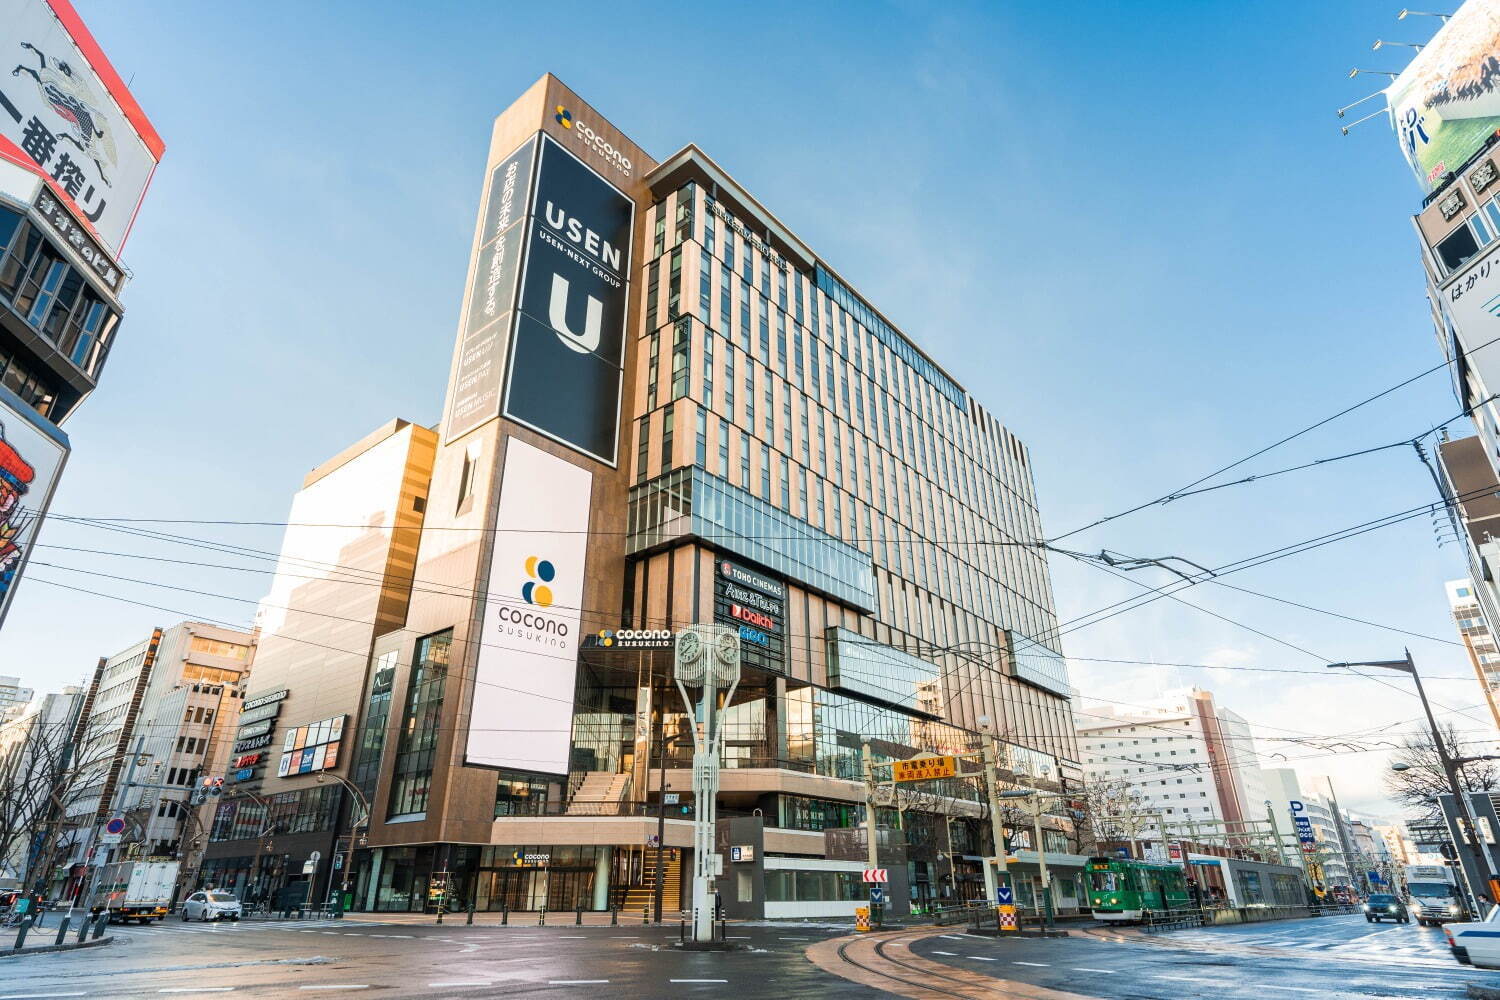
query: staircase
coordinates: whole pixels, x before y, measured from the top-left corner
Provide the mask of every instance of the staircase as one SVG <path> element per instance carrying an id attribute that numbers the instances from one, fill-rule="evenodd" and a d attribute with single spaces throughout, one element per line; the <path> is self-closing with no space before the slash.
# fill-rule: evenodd
<path id="1" fill-rule="evenodd" d="M 654 851 L 647 850 L 641 884 L 627 889 L 621 912 L 638 914 L 654 906 L 655 876 L 656 872 Z M 667 849 L 663 854 L 663 913 L 675 912 L 680 908 L 681 892 L 681 852 L 675 849 Z"/>
<path id="2" fill-rule="evenodd" d="M 582 780 L 575 787 L 566 808 L 566 815 L 617 815 L 619 810 L 619 804 L 625 797 L 630 785 L 630 775 L 621 773 L 597 771 L 584 774 Z"/>

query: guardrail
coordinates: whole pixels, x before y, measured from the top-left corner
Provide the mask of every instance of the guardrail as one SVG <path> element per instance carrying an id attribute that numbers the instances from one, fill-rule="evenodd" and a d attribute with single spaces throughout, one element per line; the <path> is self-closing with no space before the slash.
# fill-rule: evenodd
<path id="1" fill-rule="evenodd" d="M 1151 933 L 1189 928 L 1293 919 L 1303 919 L 1360 912 L 1358 907 L 1350 904 L 1318 904 L 1320 905 L 1222 907 L 1188 908 L 1169 910 L 1148 910 L 1143 913 L 1141 927 L 1144 932 Z"/>

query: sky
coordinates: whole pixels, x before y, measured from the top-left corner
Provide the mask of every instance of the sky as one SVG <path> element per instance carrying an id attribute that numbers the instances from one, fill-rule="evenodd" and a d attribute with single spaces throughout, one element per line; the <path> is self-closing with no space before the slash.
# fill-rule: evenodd
<path id="1" fill-rule="evenodd" d="M 1380 118 L 1341 136 L 1335 110 L 1375 90 L 1383 77 L 1347 78 L 1351 66 L 1399 70 L 1409 49 L 1370 50 L 1374 38 L 1423 42 L 1438 26 L 1381 0 L 1280 3 L 862 4 L 654 5 L 648 15 L 621 4 L 74 2 L 168 146 L 123 257 L 134 273 L 121 329 L 98 390 L 65 426 L 75 447 L 52 510 L 67 517 L 273 524 L 48 522 L 0 636 L 0 670 L 44 690 L 80 681 L 98 660 L 188 616 L 248 624 L 272 563 L 208 551 L 205 542 L 275 553 L 292 495 L 308 470 L 394 416 L 431 424 L 440 416 L 492 119 L 543 73 L 551 70 L 657 158 L 697 142 L 1029 445 L 1046 532 L 1054 536 L 1165 494 L 1438 363 L 1411 221 L 1422 193 Z M 1357 731 L 1399 734 L 1418 718 L 1407 679 L 1335 676 L 1324 662 L 1398 658 L 1406 644 L 1472 753 L 1492 751 L 1496 733 L 1449 616 L 1442 583 L 1464 574 L 1462 551 L 1422 517 L 1241 573 L 1224 583 L 1424 635 L 1403 635 L 1204 582 L 1181 596 L 1087 624 L 1080 617 L 1174 578 L 1149 568 L 1121 578 L 1060 555 L 1051 561 L 1064 646 L 1083 697 L 1141 705 L 1168 688 L 1199 684 L 1254 725 L 1265 764 L 1332 776 L 1344 806 L 1381 819 L 1399 815 L 1382 790 L 1383 753 L 1330 752 L 1296 740 Z M 1149 508 L 1058 542 L 1065 549 L 1187 559 L 1210 568 L 1434 501 L 1434 484 L 1410 449 L 1397 449 Z M 1231 478 L 1411 438 L 1460 410 L 1441 371 L 1238 468 Z M 144 528 L 193 539 L 188 543 L 130 535 Z"/>

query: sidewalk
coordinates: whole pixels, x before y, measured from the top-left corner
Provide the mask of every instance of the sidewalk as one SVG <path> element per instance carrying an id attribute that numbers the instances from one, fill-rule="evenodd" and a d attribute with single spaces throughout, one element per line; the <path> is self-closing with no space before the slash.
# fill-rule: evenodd
<path id="1" fill-rule="evenodd" d="M 15 926 L 0 928 L 0 958 L 65 951 L 109 945 L 113 940 L 113 936 L 107 932 L 95 939 L 91 926 L 86 935 L 87 940 L 78 942 L 78 923 L 70 923 L 61 945 L 56 943 L 57 933 L 65 913 L 47 913 L 43 925 L 31 928 L 26 937 L 23 949 L 15 949 L 15 943 L 20 929 Z"/>
<path id="2" fill-rule="evenodd" d="M 340 918 L 347 921 L 406 925 L 437 924 L 436 913 L 382 912 L 348 912 Z M 607 927 L 612 925 L 610 912 L 582 911 L 580 925 L 576 910 L 548 911 L 545 915 L 545 927 L 566 926 Z M 494 911 L 480 911 L 473 914 L 473 925 L 478 926 L 501 926 L 504 919 L 509 926 L 526 927 L 539 925 L 540 914 L 536 911 L 511 911 L 507 914 Z M 618 911 L 618 926 L 647 926 L 641 911 Z M 445 912 L 442 924 L 467 924 L 468 911 Z M 681 917 L 680 912 L 668 910 L 663 915 L 662 927 L 676 927 Z"/>

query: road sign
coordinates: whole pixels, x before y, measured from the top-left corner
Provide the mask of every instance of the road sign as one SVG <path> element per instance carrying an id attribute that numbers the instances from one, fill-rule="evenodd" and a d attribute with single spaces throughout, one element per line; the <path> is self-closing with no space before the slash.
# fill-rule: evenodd
<path id="1" fill-rule="evenodd" d="M 99 839 L 101 844 L 119 844 L 126 827 L 126 822 L 123 816 L 116 815 L 108 820 Z"/>
<path id="2" fill-rule="evenodd" d="M 1014 905 L 1014 891 L 1012 887 L 1008 886 L 999 886 L 996 891 L 997 895 L 997 904 L 1002 905 Z"/>
<path id="3" fill-rule="evenodd" d="M 675 805 L 679 803 L 680 799 L 680 793 L 674 792 L 664 792 L 662 796 L 663 804 L 668 805 Z"/>
<path id="4" fill-rule="evenodd" d="M 1456 861 L 1458 856 L 1455 845 L 1450 841 L 1444 841 L 1440 846 L 1440 852 L 1442 857 L 1450 861 Z"/>
<path id="5" fill-rule="evenodd" d="M 855 930 L 858 932 L 868 932 L 870 929 L 869 919 L 870 911 L 869 907 L 857 907 L 855 912 L 856 920 L 856 925 Z"/>
<path id="6" fill-rule="evenodd" d="M 884 901 L 884 889 L 878 885 L 872 885 L 870 889 L 870 901 L 872 906 L 883 905 Z"/>
<path id="7" fill-rule="evenodd" d="M 957 772 L 957 764 L 955 756 L 931 756 L 893 762 L 892 767 L 893 781 L 902 782 L 925 780 L 955 776 Z"/>
<path id="8" fill-rule="evenodd" d="M 309 853 L 309 860 L 315 864 L 320 861 L 322 856 L 320 851 L 315 850 Z"/>
<path id="9" fill-rule="evenodd" d="M 736 863 L 754 861 L 754 847 L 753 846 L 730 846 L 730 861 Z"/>
<path id="10" fill-rule="evenodd" d="M 863 881 L 866 883 L 886 883 L 889 881 L 888 876 L 888 869 L 880 868 L 874 868 L 863 870 Z"/>
<path id="11" fill-rule="evenodd" d="M 302 873 L 306 875 L 310 875 L 315 873 L 316 863 L 309 859 L 303 863 L 302 869 Z"/>

